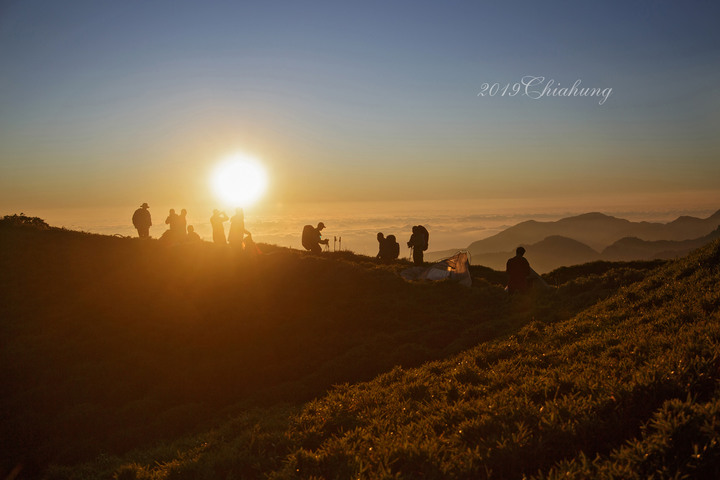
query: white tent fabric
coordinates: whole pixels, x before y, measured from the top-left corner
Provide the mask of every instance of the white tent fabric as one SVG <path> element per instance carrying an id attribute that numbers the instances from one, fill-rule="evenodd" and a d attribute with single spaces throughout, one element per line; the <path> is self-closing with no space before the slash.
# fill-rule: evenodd
<path id="1" fill-rule="evenodd" d="M 544 279 L 533 269 L 531 269 L 531 273 L 528 278 L 532 281 L 533 288 L 538 288 L 542 290 L 548 290 L 551 288 Z"/>
<path id="2" fill-rule="evenodd" d="M 428 267 L 414 267 L 406 269 L 401 272 L 401 276 L 407 280 L 439 280 L 450 279 L 470 288 L 472 282 L 469 268 L 470 264 L 468 251 L 459 251 L 453 256 L 438 262 Z"/>

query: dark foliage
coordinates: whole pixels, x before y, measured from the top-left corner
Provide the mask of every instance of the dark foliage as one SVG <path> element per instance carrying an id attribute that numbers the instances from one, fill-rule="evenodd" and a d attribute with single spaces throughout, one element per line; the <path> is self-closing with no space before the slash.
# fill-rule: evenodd
<path id="1" fill-rule="evenodd" d="M 17 227 L 29 227 L 39 229 L 47 229 L 51 227 L 42 219 L 38 217 L 29 217 L 22 213 L 21 214 L 5 215 L 0 221 L 0 228 Z"/>

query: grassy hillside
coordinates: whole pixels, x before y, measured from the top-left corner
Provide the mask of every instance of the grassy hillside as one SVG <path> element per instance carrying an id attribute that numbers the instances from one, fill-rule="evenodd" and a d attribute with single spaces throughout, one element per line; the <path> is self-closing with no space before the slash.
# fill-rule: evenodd
<path id="1" fill-rule="evenodd" d="M 680 263 L 601 263 L 554 272 L 548 280 L 559 287 L 542 296 L 507 299 L 502 289 L 504 274 L 474 266 L 474 286 L 468 290 L 451 283 L 423 284 L 403 282 L 396 274 L 404 265 L 386 266 L 346 252 L 317 257 L 263 245 L 267 253 L 253 263 L 208 244 L 170 248 L 149 242 L 50 229 L 6 228 L 0 230 L 2 381 L 8 387 L 2 395 L 2 476 L 18 466 L 21 477 L 78 478 L 389 478 L 508 478 L 565 471 L 602 473 L 623 465 L 627 472 L 644 472 L 627 459 L 641 458 L 654 435 L 666 441 L 658 425 L 674 415 L 691 419 L 690 438 L 700 438 L 696 454 L 682 435 L 677 444 L 694 452 L 675 461 L 668 446 L 648 468 L 715 468 L 715 394 L 718 293 L 718 244 Z M 626 452 L 629 440 L 637 443 L 635 453 Z"/>

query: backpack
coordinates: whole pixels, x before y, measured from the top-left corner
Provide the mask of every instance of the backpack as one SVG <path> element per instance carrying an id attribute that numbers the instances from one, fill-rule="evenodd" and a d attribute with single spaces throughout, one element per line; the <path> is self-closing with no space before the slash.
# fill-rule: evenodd
<path id="1" fill-rule="evenodd" d="M 317 236 L 316 229 L 310 225 L 304 225 L 302 233 L 302 243 L 303 247 L 307 250 L 311 250 L 316 243 Z"/>
<path id="2" fill-rule="evenodd" d="M 396 239 L 395 235 L 390 235 L 386 238 L 387 246 L 387 252 L 390 260 L 394 260 L 399 258 L 400 250 L 400 246 Z"/>
<path id="3" fill-rule="evenodd" d="M 429 237 L 429 233 L 427 229 L 421 225 L 417 225 L 417 232 L 419 237 L 417 243 L 416 241 L 416 246 L 420 248 L 422 251 L 426 251 L 428 248 Z"/>

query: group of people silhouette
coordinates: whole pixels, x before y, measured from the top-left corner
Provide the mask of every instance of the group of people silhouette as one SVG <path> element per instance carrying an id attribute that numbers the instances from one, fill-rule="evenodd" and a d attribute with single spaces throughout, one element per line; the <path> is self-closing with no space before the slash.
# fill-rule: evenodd
<path id="1" fill-rule="evenodd" d="M 222 211 L 215 209 L 210 219 L 213 232 L 213 242 L 217 244 L 226 245 L 240 249 L 254 252 L 258 249 L 252 238 L 251 232 L 245 229 L 243 208 L 238 208 L 235 215 L 230 218 Z M 175 244 L 202 241 L 201 237 L 196 233 L 192 225 L 187 225 L 187 209 L 182 209 L 179 214 L 171 208 L 165 222 L 169 227 L 159 239 Z M 132 219 L 133 225 L 137 230 L 139 238 L 149 238 L 149 228 L 153 225 L 148 203 L 143 203 L 134 213 Z M 229 219 L 230 223 L 230 230 L 226 239 L 224 225 Z"/>
<path id="2" fill-rule="evenodd" d="M 244 212 L 242 208 L 237 208 L 234 216 L 228 217 L 226 213 L 214 208 L 210 221 L 213 233 L 213 242 L 217 244 L 228 244 L 234 247 L 241 248 L 246 240 L 252 241 L 252 234 L 245 227 Z M 224 223 L 230 220 L 230 229 L 226 240 L 224 228 Z"/>
<path id="3" fill-rule="evenodd" d="M 228 244 L 232 247 L 254 253 L 259 251 L 252 238 L 251 232 L 245 229 L 244 212 L 242 208 L 237 208 L 235 215 L 229 218 L 225 212 L 215 209 L 210 219 L 213 233 L 213 242 L 222 245 Z M 506 271 L 508 278 L 507 290 L 509 294 L 524 293 L 530 289 L 532 282 L 530 278 L 533 273 L 528 261 L 524 257 L 525 249 L 521 246 L 516 248 L 516 255 L 506 262 Z M 201 238 L 194 230 L 193 225 L 187 225 L 187 209 L 182 209 L 179 215 L 174 209 L 170 209 L 169 214 L 165 222 L 170 228 L 160 238 L 175 243 L 200 242 Z M 417 266 L 424 265 L 424 253 L 429 247 L 429 231 L 422 225 L 412 226 L 412 233 L 407 243 L 412 252 L 413 263 Z M 305 225 L 302 232 L 302 245 L 307 251 L 318 254 L 323 252 L 321 245 L 329 245 L 329 239 L 322 239 L 322 230 L 326 228 L 324 222 L 319 222 L 316 227 Z M 381 232 L 377 232 L 379 248 L 376 257 L 387 264 L 399 259 L 400 247 L 394 234 L 386 236 Z M 143 203 L 133 214 L 132 221 L 140 238 L 149 238 L 149 229 L 152 224 L 148 203 Z M 224 224 L 230 220 L 230 230 L 226 239 Z"/>

